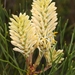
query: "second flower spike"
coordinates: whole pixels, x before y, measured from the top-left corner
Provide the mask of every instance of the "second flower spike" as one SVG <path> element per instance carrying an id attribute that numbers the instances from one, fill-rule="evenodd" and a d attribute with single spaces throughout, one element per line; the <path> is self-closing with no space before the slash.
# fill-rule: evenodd
<path id="1" fill-rule="evenodd" d="M 28 16 L 24 13 L 25 14 L 20 13 L 19 16 L 15 15 L 11 15 L 14 17 L 9 19 L 11 20 L 10 21 L 12 22 L 8 23 L 11 25 L 9 26 L 10 30 L 9 29 L 10 33 L 11 36 L 10 36 L 12 40 L 11 42 L 15 47 L 12 49 L 21 53 L 26 57 L 28 57 L 30 54 L 31 53 L 35 50 L 36 46 L 37 38 L 35 34 L 35 28 L 31 26 L 31 21 L 29 20 L 29 16 Z"/>

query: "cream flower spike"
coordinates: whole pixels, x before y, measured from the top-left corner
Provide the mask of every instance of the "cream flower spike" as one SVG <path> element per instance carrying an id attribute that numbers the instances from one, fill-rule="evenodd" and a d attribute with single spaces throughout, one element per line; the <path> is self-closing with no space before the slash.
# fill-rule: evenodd
<path id="1" fill-rule="evenodd" d="M 47 61 L 47 65 L 50 65 L 51 67 L 52 63 L 53 62 L 58 63 L 62 63 L 60 62 L 63 61 L 65 59 L 61 57 L 64 55 L 63 50 L 57 50 L 59 51 L 53 50 L 49 50 L 51 51 L 46 51 L 44 55 L 45 56 Z"/>
<path id="2" fill-rule="evenodd" d="M 10 22 L 11 21 L 9 24 L 11 25 L 9 26 L 10 30 L 9 29 L 10 33 L 11 36 L 10 36 L 12 40 L 11 43 L 16 47 L 12 49 L 15 51 L 17 51 L 21 53 L 25 56 L 28 57 L 30 53 L 31 53 L 35 50 L 35 46 L 37 45 L 35 45 L 37 41 L 37 37 L 35 35 L 35 28 L 31 26 L 31 21 L 29 20 L 29 16 L 28 16 L 24 13 L 25 14 L 20 13 L 19 16 L 19 18 L 17 15 L 13 15 L 12 14 L 13 18 L 10 18 Z"/>
<path id="3" fill-rule="evenodd" d="M 44 49 L 46 45 L 46 48 L 52 47 L 50 46 L 55 43 L 53 30 L 56 28 L 57 22 L 56 23 L 57 19 L 57 15 L 56 11 L 55 2 L 50 2 L 53 0 L 34 0 L 32 6 L 32 11 L 31 9 L 32 14 L 32 18 L 31 21 L 32 25 L 36 28 L 38 36 L 39 36 L 39 40 L 41 43 L 41 45 L 43 45 Z"/>
<path id="4" fill-rule="evenodd" d="M 54 46 L 56 43 L 55 39 L 54 38 L 55 36 L 54 31 L 56 27 L 57 23 L 57 15 L 56 10 L 57 8 L 55 6 L 55 2 L 52 2 L 52 0 L 33 0 L 32 9 L 31 11 L 32 13 L 31 25 L 35 27 L 37 32 L 36 34 L 37 34 L 39 39 L 38 40 L 39 45 L 38 46 L 39 52 L 42 52 L 40 53 L 39 53 L 39 58 L 40 58 L 39 60 L 38 58 L 36 63 L 40 60 L 41 60 L 41 54 L 40 56 L 41 53 L 43 57 L 43 55 L 44 55 L 46 59 L 46 60 L 48 63 L 49 65 L 51 60 L 49 59 L 51 59 L 50 56 L 50 51 Z M 53 52 L 55 51 L 52 50 L 52 55 L 54 55 L 55 56 L 54 53 Z M 60 49 L 60 53 L 61 55 L 63 52 L 62 50 L 62 53 Z M 53 57 L 53 61 L 55 59 L 58 57 L 56 57 L 54 58 Z M 57 51 L 55 54 L 57 55 L 60 55 L 58 54 L 57 53 Z"/>

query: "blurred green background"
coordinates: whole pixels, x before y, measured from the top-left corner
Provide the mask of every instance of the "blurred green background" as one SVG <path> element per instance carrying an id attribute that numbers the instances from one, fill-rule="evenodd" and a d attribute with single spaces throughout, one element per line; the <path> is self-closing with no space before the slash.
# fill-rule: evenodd
<path id="1" fill-rule="evenodd" d="M 58 15 L 59 16 L 61 16 L 65 22 L 66 19 L 69 19 L 70 21 L 69 20 L 70 24 L 74 24 L 75 22 L 75 16 L 74 18 L 75 14 L 75 0 L 54 0 L 52 1 L 56 2 L 57 9 Z M 1 0 L 1 1 L 3 5 L 3 7 L 7 8 L 5 9 L 9 11 L 10 9 L 12 12 L 13 13 L 18 13 L 20 11 L 26 11 L 29 15 L 30 13 L 31 5 L 33 0 Z"/>

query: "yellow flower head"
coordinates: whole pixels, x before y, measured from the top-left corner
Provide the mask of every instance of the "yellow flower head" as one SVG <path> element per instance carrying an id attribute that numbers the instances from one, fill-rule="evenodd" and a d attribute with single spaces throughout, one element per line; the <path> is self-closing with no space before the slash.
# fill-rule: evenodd
<path id="1" fill-rule="evenodd" d="M 53 50 L 51 49 L 50 51 L 46 51 L 44 55 L 46 59 L 47 62 L 47 66 L 48 65 L 52 66 L 52 62 L 58 63 L 62 63 L 60 62 L 64 60 L 64 59 L 63 57 L 62 59 L 63 53 L 64 55 L 63 50 L 58 50 L 57 52 L 54 48 Z"/>
<path id="2" fill-rule="evenodd" d="M 51 46 L 55 43 L 53 30 L 56 28 L 57 22 L 56 23 L 57 19 L 57 15 L 56 11 L 55 2 L 50 2 L 53 0 L 34 0 L 33 5 L 32 3 L 32 8 L 31 13 L 32 11 L 32 17 L 31 21 L 33 26 L 36 28 L 39 39 L 39 45 L 42 50 L 46 49 L 50 50 L 48 49 L 51 48 Z M 43 45 L 43 49 L 42 47 Z"/>
<path id="3" fill-rule="evenodd" d="M 51 56 L 50 50 L 52 52 L 52 58 L 53 62 L 56 58 L 57 60 L 57 58 L 57 55 L 61 54 L 64 52 L 60 50 L 59 52 L 61 53 L 57 54 L 57 51 L 55 50 L 56 49 L 52 50 L 56 43 L 55 38 L 54 40 L 55 34 L 55 32 L 52 32 L 55 30 L 57 23 L 57 15 L 56 11 L 55 2 L 52 2 L 52 0 L 34 0 L 32 6 L 32 11 L 31 9 L 32 15 L 31 23 L 33 27 L 34 26 L 37 32 L 36 34 L 38 35 L 38 46 L 39 52 L 43 52 L 42 53 L 45 57 L 48 64 L 50 64 L 51 63 L 52 65 L 51 59 L 50 55 Z M 54 52 L 54 51 L 56 51 L 55 55 Z M 56 57 L 53 57 L 54 56 L 56 56 Z"/>
<path id="4" fill-rule="evenodd" d="M 13 18 L 10 18 L 10 22 L 11 21 L 9 24 L 11 25 L 9 26 L 10 30 L 9 29 L 10 33 L 11 36 L 10 36 L 12 40 L 11 43 L 16 47 L 14 48 L 12 49 L 21 53 L 25 56 L 27 56 L 25 57 L 29 56 L 29 54 L 35 50 L 35 46 L 37 45 L 35 45 L 37 41 L 37 39 L 35 35 L 35 28 L 31 26 L 31 21 L 29 20 L 29 16 L 28 16 L 24 13 L 25 14 L 20 13 L 19 16 L 19 18 L 17 15 L 13 15 L 12 14 Z"/>

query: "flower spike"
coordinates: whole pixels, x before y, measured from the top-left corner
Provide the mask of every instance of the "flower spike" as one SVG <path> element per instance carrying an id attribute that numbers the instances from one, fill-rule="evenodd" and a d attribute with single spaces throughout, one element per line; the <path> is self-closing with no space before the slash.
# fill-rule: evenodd
<path id="1" fill-rule="evenodd" d="M 11 21 L 9 24 L 11 25 L 9 26 L 10 30 L 9 29 L 10 33 L 11 36 L 10 36 L 12 40 L 11 43 L 16 47 L 14 48 L 12 49 L 21 53 L 25 56 L 28 57 L 30 53 L 31 53 L 35 50 L 35 46 L 37 45 L 35 45 L 37 41 L 37 37 L 35 35 L 35 28 L 31 26 L 31 21 L 29 20 L 29 16 L 26 15 L 26 13 L 22 14 L 22 13 L 19 14 L 19 18 L 17 15 L 13 15 L 12 14 L 13 18 L 10 18 L 10 22 Z"/>
<path id="2" fill-rule="evenodd" d="M 59 54 L 61 54 L 62 56 L 63 50 L 62 53 L 60 49 L 59 52 L 61 53 L 58 54 L 56 53 L 59 53 L 54 49 L 56 48 L 54 48 L 56 44 L 56 40 L 54 39 L 55 35 L 54 33 L 56 33 L 54 31 L 56 27 L 57 23 L 57 15 L 56 11 L 57 7 L 55 7 L 55 2 L 52 2 L 52 0 L 34 0 L 32 6 L 32 11 L 31 9 L 32 15 L 31 23 L 33 27 L 34 26 L 37 32 L 36 34 L 38 35 L 38 47 L 36 48 L 38 48 L 40 53 L 39 54 L 39 58 L 37 58 L 37 62 L 36 60 L 35 65 L 37 65 L 39 61 L 40 61 L 42 56 L 44 56 L 46 59 L 47 64 L 50 65 L 52 64 L 52 61 L 53 59 L 53 62 L 56 58 L 57 60 L 57 57 L 53 57 L 54 55 L 54 51 L 56 56 L 57 55 L 59 56 Z M 52 59 L 51 61 L 51 56 L 50 58 L 51 55 L 52 53 Z"/>
<path id="3" fill-rule="evenodd" d="M 56 27 L 57 23 L 57 15 L 56 11 L 55 2 L 50 2 L 53 0 L 34 0 L 32 6 L 32 11 L 31 9 L 32 15 L 32 19 L 31 20 L 32 26 L 34 26 L 36 28 L 38 37 L 39 37 L 39 41 L 38 39 L 39 43 L 39 47 L 40 45 L 42 49 L 42 45 L 44 48 L 42 50 L 46 48 L 48 48 L 49 51 L 49 47 L 51 47 L 54 43 L 55 45 L 54 33 L 55 32 L 53 32 Z"/>

